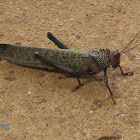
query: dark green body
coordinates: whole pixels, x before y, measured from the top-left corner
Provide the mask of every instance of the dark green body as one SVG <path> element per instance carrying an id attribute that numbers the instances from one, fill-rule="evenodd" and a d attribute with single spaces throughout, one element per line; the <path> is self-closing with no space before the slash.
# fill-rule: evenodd
<path id="1" fill-rule="evenodd" d="M 79 70 L 85 67 L 89 67 L 93 62 L 92 58 L 89 57 L 88 51 L 84 51 L 76 50 L 73 51 L 68 49 L 51 49 L 45 48 L 31 47 L 19 46 L 7 44 L 0 44 L 0 58 L 15 64 L 19 64 L 24 66 L 40 68 L 52 70 L 56 70 L 56 68 L 46 63 L 39 60 L 34 57 L 34 53 L 37 52 L 41 55 L 45 57 L 65 65 L 66 66 L 74 68 L 79 69 Z"/>

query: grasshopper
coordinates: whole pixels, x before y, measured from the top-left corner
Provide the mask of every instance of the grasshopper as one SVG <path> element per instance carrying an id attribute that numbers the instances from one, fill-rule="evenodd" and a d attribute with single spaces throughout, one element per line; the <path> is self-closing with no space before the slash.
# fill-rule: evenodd
<path id="1" fill-rule="evenodd" d="M 132 40 L 125 46 L 123 50 L 119 52 L 119 50 L 114 50 L 104 49 L 83 51 L 81 50 L 71 50 L 61 42 L 50 32 L 47 33 L 48 38 L 56 44 L 60 49 L 54 49 L 44 48 L 34 47 L 22 46 L 7 44 L 0 44 L 0 59 L 2 59 L 10 62 L 16 64 L 23 65 L 23 66 L 39 68 L 44 69 L 55 71 L 59 71 L 64 72 L 73 76 L 77 77 L 78 82 L 78 86 L 72 89 L 73 93 L 75 91 L 83 85 L 80 81 L 80 80 L 79 76 L 83 74 L 89 75 L 93 75 L 98 73 L 102 71 L 103 69 L 104 73 L 104 81 L 110 93 L 110 97 L 115 105 L 115 102 L 113 94 L 108 84 L 107 72 L 107 68 L 111 65 L 115 69 L 119 67 L 122 74 L 123 75 L 133 75 L 133 72 L 128 72 L 124 73 L 120 65 L 120 55 L 136 47 L 140 44 L 136 45 L 128 50 L 126 50 L 138 35 L 140 32 L 138 32 Z"/>

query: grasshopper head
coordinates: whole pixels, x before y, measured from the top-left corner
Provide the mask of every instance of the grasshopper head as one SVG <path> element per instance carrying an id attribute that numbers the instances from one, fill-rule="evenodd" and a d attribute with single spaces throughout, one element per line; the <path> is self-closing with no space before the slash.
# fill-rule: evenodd
<path id="1" fill-rule="evenodd" d="M 110 51 L 109 55 L 112 67 L 115 68 L 117 68 L 119 66 L 120 62 L 120 54 L 119 50 L 114 50 Z"/>

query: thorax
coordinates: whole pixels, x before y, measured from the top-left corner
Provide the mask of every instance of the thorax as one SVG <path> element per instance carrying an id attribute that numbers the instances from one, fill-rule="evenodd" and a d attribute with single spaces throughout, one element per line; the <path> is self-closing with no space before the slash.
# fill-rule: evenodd
<path id="1" fill-rule="evenodd" d="M 98 67 L 103 70 L 103 69 L 107 68 L 111 65 L 109 56 L 110 50 L 106 49 L 101 49 L 97 50 L 93 50 L 89 51 L 89 53 L 90 57 L 94 60 Z"/>

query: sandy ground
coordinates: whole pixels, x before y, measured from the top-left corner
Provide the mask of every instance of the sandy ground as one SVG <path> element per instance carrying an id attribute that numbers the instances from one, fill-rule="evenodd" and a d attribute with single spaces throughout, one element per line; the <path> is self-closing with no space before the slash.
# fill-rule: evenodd
<path id="1" fill-rule="evenodd" d="M 35 69 L 27 68 L 8 63 L 4 60 L 0 61 L 0 140 L 30 140 L 28 139 L 36 140 L 108 140 L 139 140 L 140 138 L 140 80 L 140 46 L 121 56 L 121 64 L 124 71 L 134 70 L 134 76 L 122 76 L 119 69 L 115 70 L 109 67 L 108 72 L 109 84 L 115 96 L 117 104 L 113 105 L 111 100 L 109 97 L 109 93 L 104 83 L 103 72 L 93 77 L 81 80 L 85 85 L 74 93 L 70 90 L 77 85 L 77 79 L 71 78 L 58 79 L 59 74 Z M 54 44 L 47 39 L 46 34 L 49 30 L 58 38 L 63 41 L 66 45 L 72 49 L 76 49 L 87 50 L 105 48 L 122 50 L 125 45 L 133 38 L 140 29 L 140 0 L 92 0 L 38 0 L 0 0 L 0 43 L 18 44 L 28 46 L 36 46 L 46 48 L 57 48 Z M 137 40 L 133 45 L 140 42 L 140 35 Z"/>

